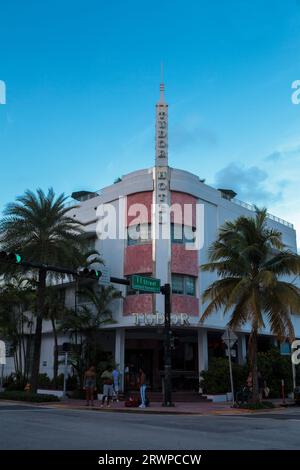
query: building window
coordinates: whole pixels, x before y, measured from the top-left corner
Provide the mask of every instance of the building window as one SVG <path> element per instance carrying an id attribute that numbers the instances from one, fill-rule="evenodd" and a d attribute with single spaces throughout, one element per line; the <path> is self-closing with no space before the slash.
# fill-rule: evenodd
<path id="1" fill-rule="evenodd" d="M 174 275 L 172 275 L 172 292 L 176 294 L 184 294 L 184 276 Z"/>
<path id="2" fill-rule="evenodd" d="M 127 232 L 127 236 L 128 246 L 140 245 L 143 244 L 150 243 L 151 241 L 151 224 L 145 223 L 146 224 L 141 224 L 130 226 L 128 227 Z"/>
<path id="3" fill-rule="evenodd" d="M 171 226 L 171 239 L 172 243 L 182 244 L 193 243 L 195 242 L 195 237 L 194 228 L 192 227 L 172 223 Z"/>
<path id="4" fill-rule="evenodd" d="M 191 276 L 173 274 L 172 277 L 172 292 L 175 294 L 194 296 L 196 295 L 196 278 Z"/>
<path id="5" fill-rule="evenodd" d="M 85 249 L 87 252 L 91 252 L 95 251 L 96 240 L 98 240 L 93 236 L 91 237 L 87 237 L 85 241 Z"/>

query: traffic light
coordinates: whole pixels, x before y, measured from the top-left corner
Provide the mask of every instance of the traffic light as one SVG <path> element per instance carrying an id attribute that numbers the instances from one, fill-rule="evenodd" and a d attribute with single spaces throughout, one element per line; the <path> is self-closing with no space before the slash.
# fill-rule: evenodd
<path id="1" fill-rule="evenodd" d="M 87 268 L 82 269 L 84 270 L 79 271 L 79 273 L 78 273 L 80 278 L 87 278 L 92 279 L 99 280 L 102 274 L 102 272 L 98 270 L 93 270 L 95 269 L 90 270 Z"/>
<path id="2" fill-rule="evenodd" d="M 4 251 L 0 251 L 0 262 L 10 263 L 21 264 L 23 260 L 21 255 L 17 253 L 8 253 Z"/>

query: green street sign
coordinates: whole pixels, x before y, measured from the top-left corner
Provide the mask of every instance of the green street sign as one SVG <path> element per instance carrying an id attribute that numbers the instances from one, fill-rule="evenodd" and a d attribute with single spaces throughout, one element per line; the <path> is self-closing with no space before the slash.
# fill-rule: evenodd
<path id="1" fill-rule="evenodd" d="M 160 291 L 160 279 L 159 279 L 148 277 L 137 275 L 132 275 L 131 278 L 131 286 L 133 290 L 147 291 L 148 292 L 155 293 L 159 293 Z"/>

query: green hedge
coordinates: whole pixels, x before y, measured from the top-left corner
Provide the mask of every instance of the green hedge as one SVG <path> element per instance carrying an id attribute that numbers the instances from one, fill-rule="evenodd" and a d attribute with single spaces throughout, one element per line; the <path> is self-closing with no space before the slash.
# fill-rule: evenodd
<path id="1" fill-rule="evenodd" d="M 281 381 L 283 378 L 285 385 L 285 395 L 292 391 L 292 367 L 291 360 L 290 356 L 285 356 L 281 355 L 277 349 L 274 348 L 264 353 L 262 352 L 258 354 L 258 368 L 261 372 L 266 381 L 267 385 L 270 389 L 270 398 L 279 398 L 281 395 Z"/>
<path id="2" fill-rule="evenodd" d="M 258 352 L 258 368 L 265 380 L 270 390 L 269 398 L 277 398 L 281 396 L 281 381 L 283 378 L 285 385 L 285 395 L 292 391 L 292 366 L 290 356 L 283 356 L 277 349 L 273 348 L 266 352 Z M 210 394 L 225 393 L 231 391 L 230 383 L 228 358 L 212 358 L 209 362 L 208 370 L 201 372 L 202 381 L 201 384 L 204 392 Z M 246 382 L 248 374 L 249 368 L 248 364 L 240 365 L 232 363 L 235 392 L 239 390 Z"/>
<path id="3" fill-rule="evenodd" d="M 202 379 L 201 385 L 203 389 L 204 393 L 213 394 L 222 394 L 231 391 L 228 358 L 212 358 L 209 363 L 208 370 L 202 371 L 201 374 Z M 235 390 L 239 390 L 245 382 L 247 377 L 248 372 L 246 367 L 233 363 L 232 365 L 234 384 Z"/>
<path id="4" fill-rule="evenodd" d="M 268 401 L 265 401 L 261 402 L 251 403 L 240 405 L 239 408 L 253 410 L 271 409 L 275 408 L 275 406 L 272 402 Z"/>
<path id="5" fill-rule="evenodd" d="M 20 391 L 3 391 L 5 392 L 0 392 L 0 399 L 18 401 L 22 401 L 39 403 L 46 402 L 60 402 L 59 398 L 54 395 L 41 394 L 37 394 L 28 392 Z"/>

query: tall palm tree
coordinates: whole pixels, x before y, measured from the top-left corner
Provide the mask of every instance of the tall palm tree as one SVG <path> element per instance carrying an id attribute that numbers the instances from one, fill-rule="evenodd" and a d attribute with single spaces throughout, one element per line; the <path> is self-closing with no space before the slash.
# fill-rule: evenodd
<path id="1" fill-rule="evenodd" d="M 219 278 L 206 289 L 203 295 L 203 303 L 208 302 L 201 318 L 202 322 L 214 312 L 223 307 L 224 314 L 230 314 L 229 326 L 234 330 L 246 324 L 250 324 L 251 330 L 249 342 L 249 352 L 253 381 L 253 400 L 258 401 L 257 341 L 259 331 L 268 324 L 273 334 L 281 341 L 286 338 L 293 339 L 294 335 L 291 313 L 300 314 L 300 289 L 293 283 L 283 279 L 291 275 L 298 275 L 300 271 L 300 258 L 296 253 L 292 252 L 282 243 L 282 233 L 267 226 L 267 209 L 256 209 L 255 218 L 242 216 L 231 222 L 227 222 L 220 228 L 217 240 L 209 248 L 209 262 L 201 266 L 202 271 L 216 272 Z"/>
<path id="2" fill-rule="evenodd" d="M 52 328 L 54 343 L 54 350 L 53 373 L 53 384 L 56 389 L 57 382 L 59 363 L 58 340 L 58 327 L 57 323 L 61 322 L 64 318 L 64 317 L 68 315 L 70 311 L 65 305 L 65 302 L 60 293 L 62 291 L 54 286 L 48 286 L 46 290 L 45 307 L 45 319 L 50 321 Z"/>
<path id="3" fill-rule="evenodd" d="M 112 315 L 111 304 L 114 300 L 122 297 L 121 292 L 117 290 L 112 286 L 99 286 L 95 289 L 93 285 L 85 285 L 78 292 L 84 296 L 84 303 L 79 305 L 75 310 L 71 310 L 65 315 L 61 321 L 61 330 L 69 334 L 80 352 L 73 361 L 72 364 L 78 375 L 80 381 L 82 380 L 84 368 L 97 362 L 97 355 L 101 347 L 98 335 L 100 327 L 105 324 L 115 323 Z"/>
<path id="4" fill-rule="evenodd" d="M 3 283 L 0 288 L 0 330 L 1 336 L 8 340 L 12 348 L 14 357 L 15 373 L 20 383 L 24 383 L 28 380 L 29 366 L 29 356 L 28 351 L 31 345 L 30 341 L 33 322 L 30 311 L 35 300 L 35 293 L 31 286 L 30 281 L 19 275 L 10 278 L 10 282 Z"/>
<path id="5" fill-rule="evenodd" d="M 4 216 L 0 223 L 0 239 L 1 249 L 10 252 L 19 252 L 25 260 L 43 264 L 50 264 L 73 269 L 83 265 L 84 259 L 84 236 L 80 223 L 67 214 L 75 207 L 65 207 L 66 197 L 63 193 L 56 197 L 51 187 L 46 195 L 40 188 L 36 193 L 28 190 L 13 203 L 8 204 L 4 212 Z M 47 271 L 42 267 L 38 270 L 37 279 L 38 285 L 37 289 L 38 303 L 34 341 L 33 361 L 31 375 L 31 384 L 33 392 L 37 390 L 42 334 L 42 324 L 45 313 L 45 306 Z"/>

